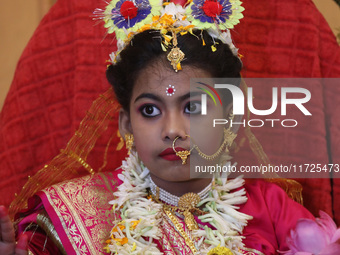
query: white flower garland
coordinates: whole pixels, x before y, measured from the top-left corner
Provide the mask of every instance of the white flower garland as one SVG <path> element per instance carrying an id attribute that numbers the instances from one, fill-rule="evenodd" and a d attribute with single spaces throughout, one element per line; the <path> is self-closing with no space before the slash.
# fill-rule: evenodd
<path id="1" fill-rule="evenodd" d="M 138 158 L 136 154 L 132 153 L 122 164 L 123 172 L 117 177 L 124 182 L 118 187 L 118 191 L 114 193 L 115 199 L 110 202 L 113 206 L 115 212 L 119 217 L 114 222 L 115 227 L 111 230 L 111 240 L 106 249 L 113 254 L 147 254 L 154 255 L 163 254 L 152 240 L 160 238 L 160 232 L 158 227 L 161 223 L 162 205 L 152 200 L 147 198 L 147 190 L 150 186 L 149 175 L 149 171 Z M 220 246 L 229 248 L 235 254 L 243 254 L 238 250 L 244 247 L 242 241 L 243 237 L 240 235 L 247 223 L 252 217 L 237 211 L 239 205 L 247 201 L 246 193 L 244 188 L 232 193 L 228 193 L 232 190 L 237 189 L 243 186 L 244 180 L 240 177 L 230 180 L 218 174 L 214 176 L 216 185 L 210 193 L 209 197 L 200 202 L 198 206 L 205 205 L 203 210 L 208 213 L 198 217 L 202 222 L 207 222 L 216 229 L 215 230 L 206 226 L 203 229 L 192 231 L 192 237 L 198 240 L 196 247 L 199 252 L 195 254 L 207 254 L 212 248 Z"/>

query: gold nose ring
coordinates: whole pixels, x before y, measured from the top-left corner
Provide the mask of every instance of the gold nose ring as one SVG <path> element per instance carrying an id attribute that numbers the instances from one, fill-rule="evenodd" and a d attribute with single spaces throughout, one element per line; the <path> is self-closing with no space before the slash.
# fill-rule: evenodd
<path id="1" fill-rule="evenodd" d="M 182 163 L 183 165 L 187 163 L 187 159 L 189 155 L 190 157 L 191 152 L 193 149 L 193 148 L 189 150 L 177 151 L 176 152 L 175 145 L 175 144 L 178 138 L 180 138 L 178 135 L 174 140 L 172 146 L 173 150 L 176 154 L 176 156 L 180 157 L 182 161 Z M 189 135 L 185 135 L 185 137 L 189 137 L 190 139 L 190 136 Z"/>

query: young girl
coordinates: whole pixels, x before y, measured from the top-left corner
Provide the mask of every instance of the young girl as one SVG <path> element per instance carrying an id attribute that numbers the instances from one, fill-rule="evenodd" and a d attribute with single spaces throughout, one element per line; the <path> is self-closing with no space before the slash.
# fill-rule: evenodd
<path id="1" fill-rule="evenodd" d="M 210 98 L 207 103 L 208 116 L 201 115 L 201 87 L 190 86 L 190 78 L 240 78 L 241 62 L 227 32 L 223 32 L 216 22 L 225 28 L 236 23 L 242 9 L 238 2 L 224 6 L 225 2 L 210 2 L 199 10 L 194 2 L 185 10 L 173 4 L 168 5 L 158 17 L 160 4 L 149 2 L 114 1 L 110 4 L 104 14 L 109 31 L 115 31 L 120 43 L 125 42 L 112 57 L 112 62 L 107 71 L 107 77 L 114 89 L 115 95 L 121 106 L 119 124 L 120 134 L 125 138 L 130 155 L 118 170 L 84 177 L 57 184 L 40 191 L 29 202 L 29 209 L 17 215 L 17 231 L 22 234 L 16 246 L 12 227 L 2 207 L 0 211 L 2 237 L 1 254 L 26 254 L 25 242 L 30 253 L 37 254 L 149 254 L 274 254 L 289 249 L 286 239 L 300 218 L 314 219 L 312 215 L 300 205 L 292 200 L 277 186 L 264 181 L 256 181 L 245 184 L 241 176 L 231 180 L 220 174 L 205 176 L 191 176 L 190 165 L 197 164 L 208 165 L 214 163 L 229 165 L 227 152 L 237 132 L 237 128 L 227 125 L 213 128 L 206 125 L 214 118 L 233 118 L 231 96 L 215 91 L 221 98 L 221 105 L 215 106 Z M 195 18 L 202 9 L 206 17 L 201 23 L 212 21 L 212 27 L 201 26 Z M 220 9 L 219 20 L 210 17 Z M 149 17 L 150 24 L 138 24 Z M 200 84 L 211 90 L 212 84 Z"/>

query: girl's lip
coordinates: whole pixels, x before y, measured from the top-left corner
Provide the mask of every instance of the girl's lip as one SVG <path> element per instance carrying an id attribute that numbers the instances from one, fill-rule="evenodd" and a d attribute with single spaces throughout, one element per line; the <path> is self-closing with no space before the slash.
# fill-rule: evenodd
<path id="1" fill-rule="evenodd" d="M 175 154 L 177 153 L 172 149 L 174 148 L 168 148 L 166 149 L 159 154 L 160 157 L 166 160 L 171 161 L 181 160 L 181 158 Z M 181 147 L 176 147 L 175 149 L 176 151 L 180 151 L 187 150 Z"/>

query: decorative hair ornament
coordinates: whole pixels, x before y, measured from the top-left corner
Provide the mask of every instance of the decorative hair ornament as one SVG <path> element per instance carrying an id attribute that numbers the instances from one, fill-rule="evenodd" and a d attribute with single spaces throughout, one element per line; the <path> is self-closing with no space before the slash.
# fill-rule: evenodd
<path id="1" fill-rule="evenodd" d="M 242 12 L 245 9 L 241 6 L 242 2 L 237 0 L 193 0 L 190 5 L 186 8 L 187 18 L 195 27 L 195 28 L 205 30 L 210 29 L 214 29 L 222 31 L 228 29 L 234 28 L 234 25 L 238 24 L 240 19 L 244 18 Z"/>
<path id="2" fill-rule="evenodd" d="M 167 58 L 171 63 L 171 64 L 176 72 L 179 70 L 182 70 L 180 63 L 184 59 L 185 55 L 177 46 L 178 45 L 177 41 L 177 37 L 175 32 L 171 32 L 173 33 L 173 47 L 170 52 L 167 56 Z"/>
<path id="3" fill-rule="evenodd" d="M 224 43 L 229 45 L 234 55 L 237 55 L 237 48 L 233 45 L 229 29 L 232 29 L 239 21 L 243 17 L 242 12 L 244 9 L 241 5 L 241 1 L 237 0 L 188 0 L 183 6 L 168 2 L 164 3 L 159 0 L 113 0 L 106 6 L 105 10 L 97 8 L 94 12 L 95 19 L 102 19 L 105 23 L 104 27 L 107 28 L 108 35 L 115 32 L 117 40 L 117 52 L 110 54 L 110 60 L 111 64 L 115 64 L 119 59 L 119 54 L 131 41 L 134 35 L 149 29 L 158 30 L 162 37 L 161 47 L 165 51 L 169 51 L 167 57 L 176 72 L 181 69 L 181 61 L 185 60 L 185 55 L 178 46 L 177 37 L 188 33 L 193 34 L 192 30 L 206 30 L 213 39 L 219 39 Z M 217 42 L 210 46 L 212 51 L 215 53 Z M 202 45 L 205 46 L 205 42 L 202 37 Z"/>
<path id="4" fill-rule="evenodd" d="M 152 20 L 154 16 L 160 15 L 160 11 L 162 7 L 160 0 L 135 0 L 131 1 L 127 0 L 112 0 L 107 6 L 104 10 L 100 9 L 96 9 L 94 12 L 95 16 L 102 18 L 105 23 L 104 27 L 107 28 L 107 33 L 110 34 L 115 32 L 116 38 L 119 39 L 125 40 L 128 34 L 132 32 L 136 32 L 138 29 L 144 25 L 152 23 Z"/>

